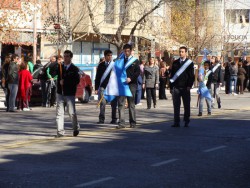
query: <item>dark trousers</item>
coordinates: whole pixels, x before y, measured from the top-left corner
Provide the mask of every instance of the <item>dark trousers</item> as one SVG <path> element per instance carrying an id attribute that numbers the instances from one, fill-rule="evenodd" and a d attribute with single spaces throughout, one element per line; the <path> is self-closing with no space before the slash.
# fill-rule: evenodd
<path id="1" fill-rule="evenodd" d="M 56 102 L 57 85 L 57 81 L 55 79 L 54 82 L 55 84 L 52 88 L 51 83 L 49 80 L 47 83 L 47 87 L 46 91 L 47 95 L 47 105 L 48 107 L 53 106 L 55 106 Z"/>
<path id="2" fill-rule="evenodd" d="M 118 99 L 118 105 L 119 121 L 119 125 L 125 125 L 125 101 L 127 98 L 128 103 L 129 115 L 129 119 L 130 125 L 136 125 L 136 120 L 135 103 L 135 95 L 137 87 L 136 85 L 129 85 L 132 95 L 132 97 L 119 96 Z"/>
<path id="3" fill-rule="evenodd" d="M 172 97 L 173 97 L 174 115 L 174 121 L 175 123 L 179 123 L 180 121 L 180 113 L 181 99 L 182 97 L 184 108 L 184 121 L 187 123 L 191 122 L 190 121 L 190 101 L 191 103 L 190 91 L 189 91 L 185 88 L 174 88 L 173 91 Z"/>
<path id="4" fill-rule="evenodd" d="M 46 106 L 47 98 L 47 91 L 46 93 L 47 87 L 47 81 L 45 80 L 40 80 L 42 93 L 42 106 L 46 107 L 44 106 Z"/>
<path id="5" fill-rule="evenodd" d="M 100 122 L 104 122 L 105 120 L 105 111 L 107 102 L 105 98 L 104 97 L 100 104 L 100 108 L 99 119 Z M 117 96 L 115 99 L 111 101 L 111 109 L 112 121 L 116 121 L 117 119 L 116 113 L 117 111 Z M 99 93 L 99 100 L 100 100 L 103 94 L 104 90 L 104 88 L 100 88 Z"/>
<path id="6" fill-rule="evenodd" d="M 159 82 L 160 80 L 159 87 L 159 99 L 167 99 L 165 91 L 167 80 L 167 78 L 160 78 Z"/>
<path id="7" fill-rule="evenodd" d="M 136 91 L 135 100 L 135 104 L 139 104 L 141 99 L 142 93 L 142 89 L 137 89 Z"/>
<path id="8" fill-rule="evenodd" d="M 146 92 L 147 102 L 147 107 L 150 108 L 151 108 L 151 99 L 153 99 L 153 104 L 156 105 L 156 88 L 146 88 Z"/>
<path id="9" fill-rule="evenodd" d="M 230 94 L 230 78 L 226 78 L 225 81 L 225 92 L 226 94 Z"/>
<path id="10" fill-rule="evenodd" d="M 245 78 L 244 76 L 239 76 L 237 82 L 237 92 L 241 94 L 243 94 L 244 88 L 243 90 L 244 86 L 244 82 Z"/>

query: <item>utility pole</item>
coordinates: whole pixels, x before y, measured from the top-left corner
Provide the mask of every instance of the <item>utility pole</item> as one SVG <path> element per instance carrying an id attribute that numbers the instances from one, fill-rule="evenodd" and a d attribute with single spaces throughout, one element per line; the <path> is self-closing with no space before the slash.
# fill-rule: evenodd
<path id="1" fill-rule="evenodd" d="M 37 9 L 37 1 L 35 0 L 34 3 L 33 18 L 33 63 L 34 65 L 36 61 L 37 51 L 37 13 L 36 15 Z"/>

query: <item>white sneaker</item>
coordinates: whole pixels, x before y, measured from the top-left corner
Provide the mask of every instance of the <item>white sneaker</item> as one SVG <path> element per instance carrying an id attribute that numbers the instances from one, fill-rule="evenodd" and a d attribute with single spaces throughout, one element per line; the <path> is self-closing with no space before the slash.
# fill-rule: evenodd
<path id="1" fill-rule="evenodd" d="M 233 93 L 233 95 L 239 95 L 237 93 Z"/>
<path id="2" fill-rule="evenodd" d="M 139 104 L 135 104 L 138 105 L 142 105 L 142 103 L 137 103 Z"/>
<path id="3" fill-rule="evenodd" d="M 28 108 L 23 108 L 23 111 L 30 111 L 30 109 Z"/>

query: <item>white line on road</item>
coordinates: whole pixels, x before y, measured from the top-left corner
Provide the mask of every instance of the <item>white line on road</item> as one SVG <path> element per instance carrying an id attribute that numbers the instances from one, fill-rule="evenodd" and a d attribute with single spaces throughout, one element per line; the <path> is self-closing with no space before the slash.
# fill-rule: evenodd
<path id="1" fill-rule="evenodd" d="M 221 146 L 216 147 L 209 149 L 202 151 L 207 153 L 208 152 L 210 152 L 221 149 L 228 147 L 223 145 Z"/>
<path id="2" fill-rule="evenodd" d="M 164 161 L 157 163 L 151 165 L 151 166 L 156 167 L 160 166 L 174 162 L 180 159 L 169 159 L 171 160 Z"/>
<path id="3" fill-rule="evenodd" d="M 114 177 L 108 177 L 104 178 L 101 179 L 97 180 L 96 180 L 81 184 L 74 186 L 77 187 L 84 187 L 89 186 L 100 183 L 114 179 Z"/>

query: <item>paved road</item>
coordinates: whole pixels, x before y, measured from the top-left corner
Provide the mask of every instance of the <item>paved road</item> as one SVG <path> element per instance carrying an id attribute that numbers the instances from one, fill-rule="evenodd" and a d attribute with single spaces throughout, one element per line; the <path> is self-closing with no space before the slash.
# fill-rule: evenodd
<path id="1" fill-rule="evenodd" d="M 116 130 L 113 125 L 106 124 L 101 126 L 96 124 L 98 112 L 95 108 L 95 103 L 85 104 L 78 104 L 77 108 L 82 128 L 81 134 L 75 138 L 71 136 L 72 132 L 67 121 L 67 137 L 55 139 L 55 128 L 54 123 L 55 109 L 35 108 L 30 112 L 22 112 L 15 114 L 1 112 L 0 163 L 0 188 L 19 187 L 42 187 L 66 187 L 83 187 L 118 188 L 129 187 L 136 188 L 140 187 L 151 188 L 180 188 L 184 187 L 211 188 L 250 187 L 250 131 L 249 127 L 250 93 L 239 96 L 229 96 L 223 95 L 223 105 L 221 110 L 214 108 L 212 116 L 197 117 L 196 96 L 192 96 L 192 122 L 189 128 L 171 128 L 173 112 L 171 100 L 163 101 L 158 101 L 158 109 L 146 110 L 145 101 L 142 106 L 137 106 L 137 111 L 139 126 L 135 129 Z M 110 121 L 109 115 L 106 122 Z"/>

